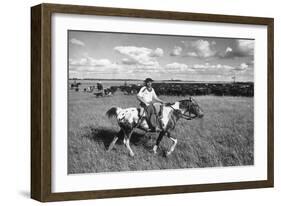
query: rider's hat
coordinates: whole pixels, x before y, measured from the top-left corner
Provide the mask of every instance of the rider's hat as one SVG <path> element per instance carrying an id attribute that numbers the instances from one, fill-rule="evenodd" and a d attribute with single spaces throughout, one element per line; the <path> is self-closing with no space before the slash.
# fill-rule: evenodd
<path id="1" fill-rule="evenodd" d="M 153 79 L 149 78 L 147 78 L 143 81 L 146 83 L 151 82 L 153 82 Z"/>

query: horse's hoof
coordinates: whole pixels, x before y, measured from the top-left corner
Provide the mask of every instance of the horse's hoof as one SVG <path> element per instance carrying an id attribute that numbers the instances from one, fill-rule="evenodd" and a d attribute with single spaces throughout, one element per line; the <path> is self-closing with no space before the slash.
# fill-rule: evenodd
<path id="1" fill-rule="evenodd" d="M 157 148 L 156 144 L 153 148 L 154 155 L 155 154 L 157 154 Z"/>
<path id="2" fill-rule="evenodd" d="M 134 157 L 134 153 L 130 153 L 130 156 L 133 157 Z"/>

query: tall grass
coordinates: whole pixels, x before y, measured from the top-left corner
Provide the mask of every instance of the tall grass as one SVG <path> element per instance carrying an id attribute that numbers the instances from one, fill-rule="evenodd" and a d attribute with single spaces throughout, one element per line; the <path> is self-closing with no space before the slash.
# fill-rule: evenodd
<path id="1" fill-rule="evenodd" d="M 134 96 L 128 96 L 118 93 L 112 97 L 97 98 L 90 94 L 70 91 L 69 97 L 68 114 L 69 127 L 68 130 L 68 173 L 77 173 L 108 172 L 116 171 L 166 169 L 207 167 L 236 166 L 245 165 L 253 165 L 254 161 L 254 127 L 253 98 L 241 97 L 228 97 L 206 96 L 194 97 L 205 112 L 203 120 L 191 120 L 193 121 L 180 120 L 177 125 L 175 131 L 171 134 L 178 139 L 178 143 L 174 152 L 169 157 L 165 157 L 164 153 L 168 150 L 172 143 L 168 138 L 163 138 L 156 156 L 152 152 L 152 148 L 155 143 L 157 136 L 153 134 L 146 134 L 141 131 L 137 131 L 131 138 L 131 146 L 135 154 L 135 157 L 130 157 L 126 148 L 120 139 L 112 151 L 108 153 L 106 150 L 114 136 L 119 130 L 119 128 L 115 119 L 110 120 L 105 116 L 105 112 L 113 106 L 119 106 L 123 108 L 137 106 L 138 102 Z M 173 102 L 184 97 L 161 96 L 161 98 L 168 102 Z"/>

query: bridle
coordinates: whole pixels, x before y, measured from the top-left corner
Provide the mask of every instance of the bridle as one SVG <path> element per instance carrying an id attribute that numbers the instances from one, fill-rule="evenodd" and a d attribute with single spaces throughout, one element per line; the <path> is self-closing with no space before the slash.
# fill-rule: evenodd
<path id="1" fill-rule="evenodd" d="M 191 110 L 191 105 L 192 101 L 195 103 L 198 108 L 198 109 L 202 111 L 202 110 L 199 105 L 195 100 L 194 98 L 190 97 L 189 100 L 188 109 L 185 113 L 181 114 L 183 113 L 180 113 L 180 118 L 187 120 L 191 120 L 197 118 L 198 115 L 192 115 Z M 169 105 L 174 111 L 178 110 L 174 108 L 170 105 Z"/>

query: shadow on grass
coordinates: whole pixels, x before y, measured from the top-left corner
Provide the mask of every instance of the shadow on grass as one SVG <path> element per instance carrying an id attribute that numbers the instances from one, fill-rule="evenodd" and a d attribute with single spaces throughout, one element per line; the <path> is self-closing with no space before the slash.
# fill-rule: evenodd
<path id="1" fill-rule="evenodd" d="M 83 136 L 93 141 L 98 142 L 103 144 L 106 150 L 107 150 L 110 144 L 116 135 L 117 137 L 118 135 L 118 139 L 116 143 L 118 145 L 124 144 L 123 143 L 123 141 L 124 137 L 122 132 L 119 132 L 110 128 L 102 127 L 98 128 L 92 127 L 88 127 L 84 129 L 87 130 L 87 134 Z M 137 146 L 142 145 L 147 149 L 149 148 L 150 150 L 150 146 L 147 145 L 149 140 L 151 140 L 151 136 L 142 131 L 136 130 L 132 135 L 130 139 L 130 143 Z"/>

